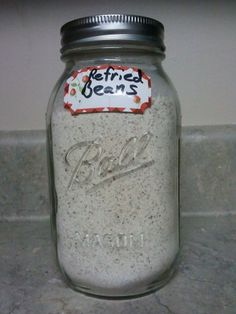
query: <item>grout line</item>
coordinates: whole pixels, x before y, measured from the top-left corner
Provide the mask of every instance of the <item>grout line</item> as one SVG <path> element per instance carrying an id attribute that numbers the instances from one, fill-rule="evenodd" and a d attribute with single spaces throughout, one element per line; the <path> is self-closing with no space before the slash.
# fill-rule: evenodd
<path id="1" fill-rule="evenodd" d="M 50 215 L 34 216 L 18 216 L 14 215 L 16 216 L 0 216 L 0 222 L 34 222 L 49 221 L 50 219 Z M 229 216 L 236 215 L 236 210 L 231 210 L 233 211 L 228 211 L 222 212 L 222 211 L 202 212 L 204 211 L 198 212 L 183 212 L 181 213 L 181 217 L 220 217 L 218 216 L 224 217 Z"/>
<path id="2" fill-rule="evenodd" d="M 14 215 L 16 216 L 0 216 L 0 222 L 25 222 L 23 221 L 31 222 L 35 222 L 46 221 L 50 219 L 50 217 L 49 215 L 35 216 L 18 216 Z"/>
<path id="3" fill-rule="evenodd" d="M 185 212 L 181 213 L 181 216 L 184 217 L 210 217 L 227 216 L 236 215 L 236 210 L 232 210 L 230 211 L 218 211 L 206 212 L 202 211 L 196 212 Z"/>

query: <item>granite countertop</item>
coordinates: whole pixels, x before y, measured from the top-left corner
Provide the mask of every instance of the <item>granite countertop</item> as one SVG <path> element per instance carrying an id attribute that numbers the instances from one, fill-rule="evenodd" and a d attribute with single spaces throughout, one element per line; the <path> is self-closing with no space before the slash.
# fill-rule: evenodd
<path id="1" fill-rule="evenodd" d="M 89 297 L 71 290 L 63 281 L 56 264 L 50 233 L 49 210 L 45 145 L 45 131 L 0 132 L 0 289 L 0 314 L 130 314 L 236 314 L 236 195 L 235 191 L 236 181 L 236 126 L 207 126 L 203 127 L 184 127 L 181 151 L 181 229 L 182 247 L 178 271 L 172 280 L 160 290 L 144 297 L 123 301 L 110 301 Z"/>
<path id="2" fill-rule="evenodd" d="M 236 265 L 235 261 L 236 253 L 236 216 L 221 216 L 217 217 L 182 217 L 182 249 L 179 268 L 174 278 L 162 289 L 152 294 L 136 299 L 121 301 L 108 301 L 85 296 L 72 290 L 63 282 L 55 263 L 50 234 L 50 225 L 48 220 L 12 222 L 2 222 L 0 229 L 0 270 L 1 274 L 0 291 L 0 314 L 6 314 L 121 314 L 166 314 L 170 313 L 175 314 L 236 314 Z"/>

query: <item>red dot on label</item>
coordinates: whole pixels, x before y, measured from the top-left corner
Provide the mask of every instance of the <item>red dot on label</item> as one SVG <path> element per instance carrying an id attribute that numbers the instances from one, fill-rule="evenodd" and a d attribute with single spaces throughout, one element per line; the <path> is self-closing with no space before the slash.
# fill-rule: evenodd
<path id="1" fill-rule="evenodd" d="M 135 97 L 134 95 L 133 101 L 136 103 L 140 103 L 141 99 L 140 97 L 136 95 Z"/>
<path id="2" fill-rule="evenodd" d="M 73 88 L 72 90 L 71 88 L 70 95 L 73 96 L 76 94 L 76 90 Z"/>
<path id="3" fill-rule="evenodd" d="M 85 74 L 82 78 L 82 82 L 86 83 L 89 79 L 90 78 L 86 75 Z"/>

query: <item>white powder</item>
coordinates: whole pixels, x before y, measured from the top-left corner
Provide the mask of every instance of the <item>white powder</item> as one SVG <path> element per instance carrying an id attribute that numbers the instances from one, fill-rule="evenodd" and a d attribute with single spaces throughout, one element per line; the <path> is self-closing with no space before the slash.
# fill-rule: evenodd
<path id="1" fill-rule="evenodd" d="M 52 116 L 52 129 L 55 182 L 58 204 L 56 220 L 58 239 L 58 255 L 61 268 L 69 278 L 74 288 L 96 294 L 111 296 L 130 295 L 142 293 L 159 285 L 158 280 L 162 280 L 161 275 L 172 265 L 178 252 L 179 244 L 177 191 L 177 161 L 178 139 L 176 134 L 177 124 L 176 108 L 172 101 L 166 98 L 153 98 L 152 106 L 142 114 L 116 113 L 100 113 L 82 114 L 74 116 L 64 109 L 61 100 L 63 96 L 61 89 L 57 97 L 57 107 Z M 87 155 L 82 157 L 92 143 L 93 147 Z M 107 173 L 105 165 L 109 165 Z"/>

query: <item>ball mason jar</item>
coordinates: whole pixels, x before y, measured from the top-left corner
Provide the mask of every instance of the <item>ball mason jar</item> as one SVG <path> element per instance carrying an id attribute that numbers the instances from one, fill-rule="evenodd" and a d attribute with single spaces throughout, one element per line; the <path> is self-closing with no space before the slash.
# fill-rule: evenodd
<path id="1" fill-rule="evenodd" d="M 164 29 L 161 23 L 151 18 L 129 15 L 98 15 L 79 19 L 66 23 L 61 30 L 62 41 L 61 58 L 65 63 L 65 70 L 57 82 L 50 98 L 47 114 L 47 128 L 49 177 L 51 201 L 51 223 L 56 248 L 58 264 L 66 282 L 75 290 L 92 295 L 113 298 L 132 297 L 153 291 L 164 285 L 171 277 L 174 272 L 179 249 L 179 181 L 180 107 L 176 91 L 162 68 L 162 61 L 166 55 L 163 40 Z"/>

